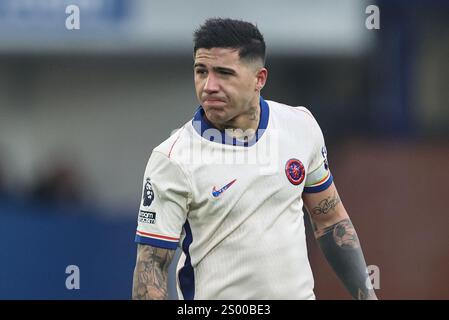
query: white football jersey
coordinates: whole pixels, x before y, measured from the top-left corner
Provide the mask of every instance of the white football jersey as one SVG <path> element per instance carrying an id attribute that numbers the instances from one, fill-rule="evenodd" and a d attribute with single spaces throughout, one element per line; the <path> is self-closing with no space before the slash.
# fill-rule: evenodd
<path id="1" fill-rule="evenodd" d="M 153 150 L 144 175 L 142 200 L 138 216 L 136 242 L 174 250 L 179 245 L 183 252 L 177 267 L 177 286 L 180 299 L 314 299 L 314 282 L 307 254 L 303 214 L 302 192 L 319 192 L 329 187 L 333 179 L 328 167 L 326 150 L 321 129 L 310 112 L 305 107 L 293 107 L 260 98 L 261 113 L 259 129 L 251 140 L 238 140 L 223 132 L 214 129 L 204 116 L 204 110 L 199 106 L 193 119 Z"/>

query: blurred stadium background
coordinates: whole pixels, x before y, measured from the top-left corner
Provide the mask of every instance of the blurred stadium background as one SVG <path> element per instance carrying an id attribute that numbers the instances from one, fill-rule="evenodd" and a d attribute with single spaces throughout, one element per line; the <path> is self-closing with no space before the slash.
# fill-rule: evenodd
<path id="1" fill-rule="evenodd" d="M 326 137 L 332 169 L 343 200 L 359 233 L 368 264 L 379 266 L 381 287 L 377 292 L 380 299 L 449 299 L 449 243 L 447 233 L 449 214 L 447 205 L 449 173 L 449 1 L 345 0 L 223 1 L 75 0 L 0 0 L 0 299 L 130 299 L 135 256 L 134 232 L 144 169 L 151 150 L 191 117 L 197 105 L 194 93 L 192 66 L 192 32 L 209 16 L 241 18 L 258 24 L 267 41 L 269 78 L 262 95 L 267 99 L 308 107 L 318 119 Z M 315 277 L 317 299 L 350 299 L 325 261 L 315 242 L 310 240 L 309 253 Z M 65 7 L 71 3 L 80 7 L 80 30 L 67 30 Z M 365 27 L 366 7 L 373 4 L 380 8 L 380 30 L 369 30 Z M 66 290 L 67 265 L 80 266 L 80 290 Z M 169 294 L 174 297 L 172 280 Z"/>

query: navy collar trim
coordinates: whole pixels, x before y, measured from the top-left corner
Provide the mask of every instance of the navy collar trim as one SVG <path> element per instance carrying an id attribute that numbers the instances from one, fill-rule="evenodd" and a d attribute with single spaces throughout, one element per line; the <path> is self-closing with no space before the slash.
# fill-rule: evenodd
<path id="1" fill-rule="evenodd" d="M 269 119 L 269 107 L 267 102 L 260 96 L 260 116 L 259 125 L 255 135 L 252 140 L 246 141 L 239 140 L 234 137 L 229 136 L 225 131 L 221 131 L 214 127 L 206 118 L 204 110 L 201 105 L 198 107 L 192 120 L 192 124 L 196 132 L 203 138 L 213 142 L 232 145 L 237 146 L 242 146 L 246 147 L 254 145 L 262 136 L 267 128 Z"/>

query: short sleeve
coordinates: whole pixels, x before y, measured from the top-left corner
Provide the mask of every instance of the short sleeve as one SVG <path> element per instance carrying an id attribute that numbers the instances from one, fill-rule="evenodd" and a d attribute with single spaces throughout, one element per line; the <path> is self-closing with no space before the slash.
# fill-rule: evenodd
<path id="1" fill-rule="evenodd" d="M 141 243 L 168 249 L 176 249 L 179 241 L 181 232 L 187 216 L 190 194 L 188 181 L 186 176 L 180 167 L 165 155 L 157 151 L 153 151 L 146 168 L 143 180 L 141 201 L 138 216 L 138 224 L 135 239 L 136 243 Z"/>
<path id="2" fill-rule="evenodd" d="M 305 193 L 315 193 L 323 191 L 327 189 L 331 185 L 333 181 L 333 177 L 330 171 L 327 156 L 327 150 L 325 144 L 324 137 L 321 129 L 315 119 L 313 119 L 313 123 L 314 141 L 312 149 L 312 156 L 308 171 L 306 174 L 306 180 L 304 190 Z"/>

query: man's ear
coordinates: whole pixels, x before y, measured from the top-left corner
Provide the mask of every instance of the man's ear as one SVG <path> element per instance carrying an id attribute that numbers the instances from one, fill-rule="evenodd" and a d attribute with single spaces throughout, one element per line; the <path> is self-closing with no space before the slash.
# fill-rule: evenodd
<path id="1" fill-rule="evenodd" d="M 264 87 L 267 80 L 268 72 L 269 71 L 265 68 L 263 67 L 259 69 L 256 74 L 256 91 L 261 91 L 263 87 Z"/>

